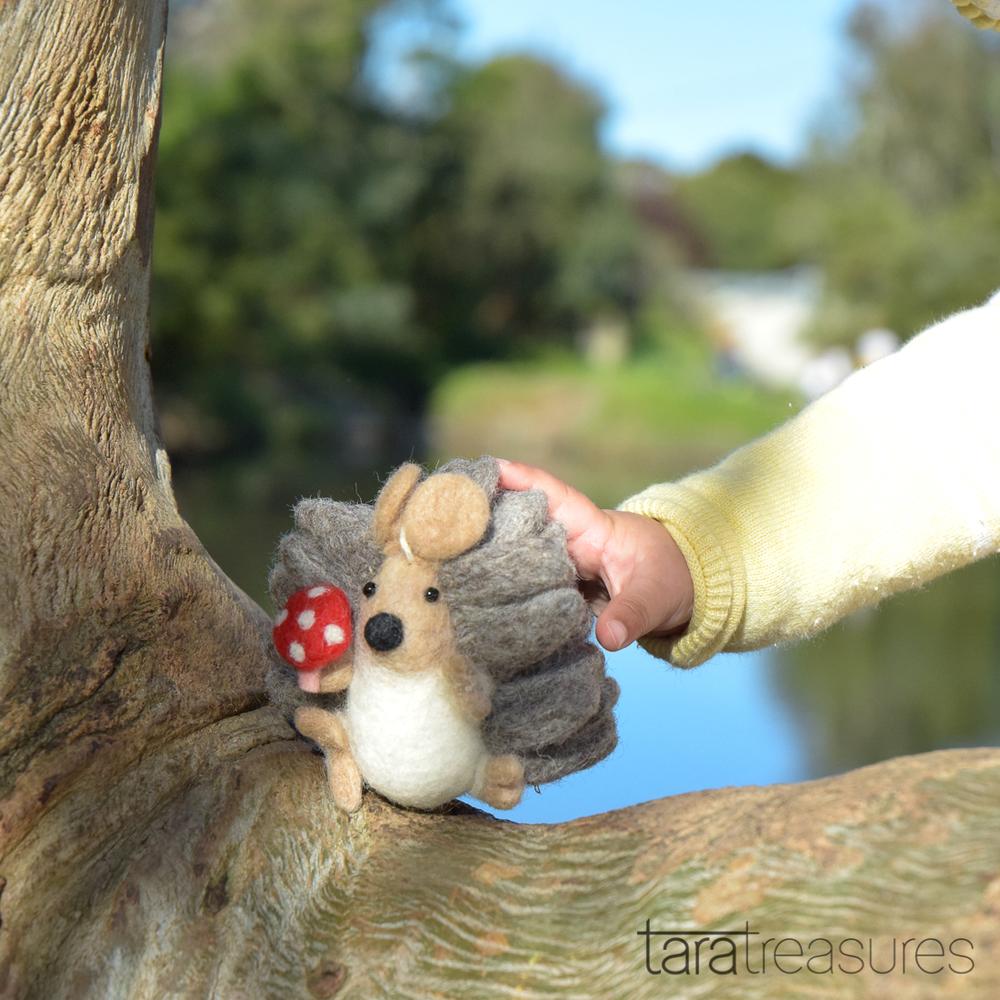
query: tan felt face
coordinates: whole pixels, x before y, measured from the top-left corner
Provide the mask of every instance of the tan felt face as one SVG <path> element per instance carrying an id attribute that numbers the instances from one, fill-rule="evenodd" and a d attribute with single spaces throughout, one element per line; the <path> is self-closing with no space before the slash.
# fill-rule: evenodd
<path id="1" fill-rule="evenodd" d="M 401 552 L 388 555 L 374 580 L 365 587 L 357 623 L 358 642 L 382 664 L 402 672 L 418 672 L 439 667 L 454 655 L 448 609 L 437 587 L 437 565 L 417 558 L 410 562 Z"/>

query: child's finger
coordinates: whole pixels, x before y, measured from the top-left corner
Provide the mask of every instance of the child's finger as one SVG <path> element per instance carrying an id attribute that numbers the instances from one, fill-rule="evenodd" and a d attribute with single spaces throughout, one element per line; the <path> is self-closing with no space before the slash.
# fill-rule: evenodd
<path id="1" fill-rule="evenodd" d="M 499 484 L 501 488 L 521 491 L 531 489 L 533 478 L 540 470 L 522 463 L 500 458 L 496 459 L 500 469 Z"/>
<path id="2" fill-rule="evenodd" d="M 547 496 L 550 516 L 566 528 L 568 544 L 572 550 L 575 541 L 587 532 L 597 527 L 601 527 L 606 536 L 605 514 L 585 495 L 544 470 L 520 463 L 498 459 L 501 468 L 500 485 L 504 489 L 518 490 L 541 489 Z"/>
<path id="3" fill-rule="evenodd" d="M 502 488 L 521 491 L 539 488 L 551 498 L 563 496 L 571 488 L 556 477 L 542 469 L 518 462 L 501 459 L 497 459 L 500 469 L 499 483 Z"/>

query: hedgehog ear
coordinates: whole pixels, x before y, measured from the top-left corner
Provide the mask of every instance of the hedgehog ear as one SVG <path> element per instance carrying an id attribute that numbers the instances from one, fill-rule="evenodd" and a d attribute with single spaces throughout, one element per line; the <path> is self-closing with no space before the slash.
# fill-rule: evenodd
<path id="1" fill-rule="evenodd" d="M 421 467 L 413 463 L 405 463 L 396 470 L 383 487 L 378 496 L 375 506 L 373 525 L 374 538 L 381 548 L 385 549 L 397 538 L 397 524 L 402 511 L 419 480 L 422 473 Z"/>
<path id="2" fill-rule="evenodd" d="M 488 527 L 490 516 L 490 504 L 484 490 L 464 474 L 440 473 L 431 476 L 416 488 L 405 508 L 401 521 L 401 530 L 405 538 L 405 545 L 416 555 L 429 561 L 440 562 L 457 556 L 471 548 L 482 539 Z"/>

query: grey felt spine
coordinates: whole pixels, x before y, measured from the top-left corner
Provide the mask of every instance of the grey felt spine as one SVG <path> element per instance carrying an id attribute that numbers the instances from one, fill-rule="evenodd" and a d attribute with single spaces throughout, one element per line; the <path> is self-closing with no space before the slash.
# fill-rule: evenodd
<path id="1" fill-rule="evenodd" d="M 600 762 L 613 751 L 617 742 L 617 732 L 613 710 L 619 696 L 619 686 L 613 678 L 605 677 L 602 681 L 598 711 L 579 728 L 574 734 L 564 741 L 536 748 L 522 754 L 526 783 L 536 785 L 554 781 Z"/>

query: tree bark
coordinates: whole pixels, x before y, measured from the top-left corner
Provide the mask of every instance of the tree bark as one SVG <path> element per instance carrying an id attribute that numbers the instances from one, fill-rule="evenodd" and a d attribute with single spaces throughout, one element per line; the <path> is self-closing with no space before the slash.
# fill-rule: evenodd
<path id="1" fill-rule="evenodd" d="M 361 813 L 347 820 L 332 809 L 318 759 L 264 701 L 267 617 L 219 571 L 177 511 L 152 406 L 147 356 L 152 193 L 165 21 L 160 0 L 0 0 L 0 594 L 0 995 L 16 997 L 302 996 L 776 996 L 807 984 L 812 996 L 926 996 L 943 982 L 966 995 L 994 996 L 1000 985 L 1000 751 L 965 750 L 901 759 L 834 779 L 796 786 L 704 792 L 553 827 L 516 826 L 458 807 L 435 814 L 407 813 L 369 795 Z M 969 938 L 976 969 L 967 975 L 812 975 L 676 976 L 647 970 L 642 927 L 719 929 L 748 923 L 764 937 L 877 936 L 883 965 L 890 937 Z"/>

